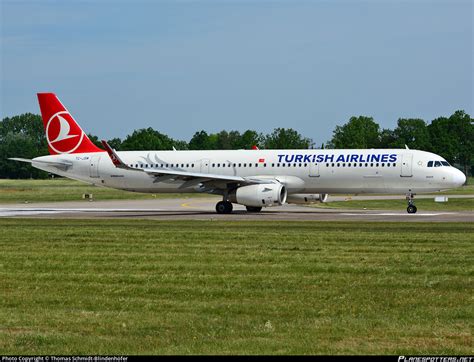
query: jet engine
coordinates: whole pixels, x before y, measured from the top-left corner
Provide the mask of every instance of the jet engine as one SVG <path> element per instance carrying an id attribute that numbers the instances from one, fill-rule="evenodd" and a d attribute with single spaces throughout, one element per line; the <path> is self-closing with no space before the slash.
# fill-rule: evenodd
<path id="1" fill-rule="evenodd" d="M 271 184 L 259 184 L 239 187 L 229 195 L 229 201 L 243 205 L 253 207 L 259 207 L 257 208 L 282 205 L 286 202 L 287 196 L 287 191 L 285 186 L 279 183 L 273 183 Z"/>
<path id="2" fill-rule="evenodd" d="M 314 203 L 319 202 L 323 203 L 327 201 L 328 197 L 328 194 L 292 194 L 287 196 L 287 202 L 290 204 L 310 204 Z"/>

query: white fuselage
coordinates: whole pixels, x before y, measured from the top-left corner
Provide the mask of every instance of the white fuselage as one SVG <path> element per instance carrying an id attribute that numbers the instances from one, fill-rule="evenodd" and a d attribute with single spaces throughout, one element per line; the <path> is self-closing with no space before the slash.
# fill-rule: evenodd
<path id="1" fill-rule="evenodd" d="M 455 168 L 448 165 L 442 157 L 428 152 L 404 149 L 350 149 L 346 150 L 236 150 L 214 151 L 127 151 L 117 152 L 124 163 L 135 168 L 151 168 L 220 175 L 266 178 L 277 180 L 286 186 L 288 194 L 336 193 L 415 193 L 432 192 L 461 186 L 465 180 L 464 174 Z M 67 154 L 44 156 L 33 159 L 32 165 L 40 169 L 69 178 L 107 187 L 138 192 L 160 193 L 181 192 L 203 192 L 202 185 L 196 183 L 189 184 L 182 180 L 175 180 L 171 177 L 161 180 L 147 173 L 118 168 L 114 166 L 106 152 L 96 153 Z M 70 163 L 69 167 L 56 167 L 43 162 L 51 161 Z M 428 167 L 428 161 L 444 161 L 444 165 L 437 167 Z"/>

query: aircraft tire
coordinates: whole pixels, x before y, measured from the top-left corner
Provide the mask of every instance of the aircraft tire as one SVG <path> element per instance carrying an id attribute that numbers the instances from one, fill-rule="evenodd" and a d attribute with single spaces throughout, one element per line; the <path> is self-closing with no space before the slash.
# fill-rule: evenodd
<path id="1" fill-rule="evenodd" d="M 216 212 L 219 214 L 228 214 L 232 212 L 233 208 L 233 206 L 231 202 L 227 201 L 221 201 L 216 204 Z"/>
<path id="2" fill-rule="evenodd" d="M 412 205 L 410 205 L 407 207 L 407 211 L 409 214 L 413 214 L 417 212 L 417 210 L 416 206 Z"/>
<path id="3" fill-rule="evenodd" d="M 262 207 L 256 207 L 250 206 L 246 206 L 247 212 L 260 212 L 262 209 Z"/>

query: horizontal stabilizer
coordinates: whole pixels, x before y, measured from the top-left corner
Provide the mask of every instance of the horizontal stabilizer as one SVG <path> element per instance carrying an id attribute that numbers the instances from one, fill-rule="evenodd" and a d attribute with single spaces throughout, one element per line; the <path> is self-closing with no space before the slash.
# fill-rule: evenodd
<path id="1" fill-rule="evenodd" d="M 32 163 L 32 160 L 31 159 L 17 158 L 7 158 L 10 160 L 19 161 L 21 162 Z"/>
<path id="2" fill-rule="evenodd" d="M 33 159 L 33 160 L 21 158 L 9 158 L 9 160 L 20 161 L 20 162 L 35 163 L 42 164 L 50 166 L 54 166 L 60 168 L 66 168 L 72 166 L 72 162 L 63 160 L 53 161 L 39 160 Z"/>

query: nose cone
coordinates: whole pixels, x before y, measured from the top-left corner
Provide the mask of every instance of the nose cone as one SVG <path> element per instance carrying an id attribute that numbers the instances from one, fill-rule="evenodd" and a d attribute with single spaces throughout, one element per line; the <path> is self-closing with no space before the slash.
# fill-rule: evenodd
<path id="1" fill-rule="evenodd" d="M 462 171 L 455 169 L 454 171 L 453 178 L 453 182 L 455 185 L 455 187 L 459 187 L 463 185 L 466 181 L 466 177 Z"/>

